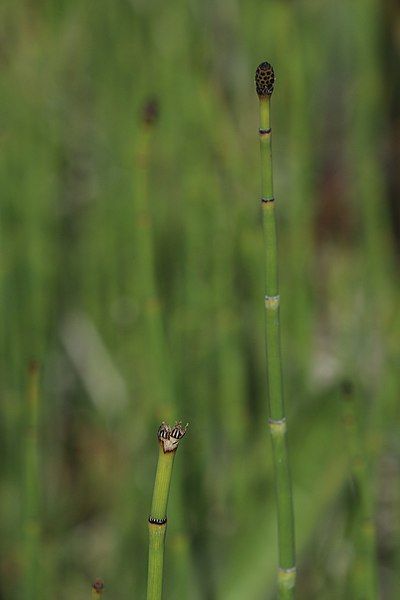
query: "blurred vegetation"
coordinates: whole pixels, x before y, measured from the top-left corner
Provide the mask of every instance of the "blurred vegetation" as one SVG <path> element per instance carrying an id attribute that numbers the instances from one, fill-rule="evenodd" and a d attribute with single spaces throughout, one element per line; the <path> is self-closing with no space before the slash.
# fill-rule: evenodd
<path id="1" fill-rule="evenodd" d="M 0 599 L 27 598 L 33 538 L 37 547 L 37 573 L 29 598 L 88 598 L 91 582 L 101 575 L 110 599 L 144 598 L 147 566 L 147 523 L 157 456 L 156 433 L 160 420 L 191 422 L 187 438 L 178 454 L 172 487 L 167 539 L 165 598 L 238 600 L 274 597 L 276 534 L 270 441 L 268 436 L 264 356 L 262 235 L 259 208 L 258 104 L 253 85 L 254 67 L 267 58 L 278 76 L 272 104 L 275 186 L 278 205 L 284 372 L 296 514 L 300 598 L 355 598 L 353 588 L 357 563 L 357 507 L 342 422 L 341 383 L 346 378 L 355 386 L 369 464 L 377 533 L 377 566 L 381 598 L 395 598 L 400 589 L 399 335 L 400 331 L 399 292 L 400 10 L 395 0 L 274 0 L 262 1 L 104 0 L 3 0 L 0 7 L 0 171 L 2 194 L 0 219 L 1 325 Z M 26 475 L 33 436 L 27 411 L 28 365 L 32 358 L 41 365 L 38 434 L 40 475 L 34 513 Z M 144 123 L 143 108 L 149 100 L 159 103 L 159 117 L 154 124 Z M 28 534 L 33 513 L 35 533 Z"/>

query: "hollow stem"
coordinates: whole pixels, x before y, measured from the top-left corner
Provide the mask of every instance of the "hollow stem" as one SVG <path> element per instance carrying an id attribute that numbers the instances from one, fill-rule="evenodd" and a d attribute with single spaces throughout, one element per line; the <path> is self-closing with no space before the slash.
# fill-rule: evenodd
<path id="1" fill-rule="evenodd" d="M 355 598 L 362 598 L 366 600 L 372 600 L 378 597 L 378 588 L 376 542 L 376 536 L 374 520 L 374 503 L 370 470 L 365 441 L 361 430 L 360 415 L 357 400 L 352 384 L 346 381 L 342 385 L 343 403 L 343 414 L 342 418 L 346 437 L 346 443 L 348 454 L 350 473 L 357 503 L 357 510 L 356 529 L 354 538 L 355 554 L 352 577 L 353 588 L 352 592 Z"/>
<path id="2" fill-rule="evenodd" d="M 149 549 L 148 572 L 147 600 L 160 600 L 162 596 L 164 554 L 165 540 L 167 521 L 167 508 L 171 479 L 173 465 L 176 451 L 180 440 L 186 433 L 186 428 L 183 428 L 179 422 L 172 429 L 164 423 L 160 427 L 158 432 L 159 448 L 159 454 L 149 522 Z"/>
<path id="3" fill-rule="evenodd" d="M 264 240 L 265 276 L 265 330 L 269 409 L 269 425 L 271 433 L 275 479 L 277 513 L 279 566 L 278 571 L 278 587 L 280 599 L 290 599 L 294 597 L 296 571 L 295 560 L 295 542 L 293 504 L 287 445 L 287 431 L 283 395 L 279 314 L 280 297 L 279 292 L 275 208 L 273 189 L 271 134 L 270 111 L 270 102 L 274 81 L 273 68 L 267 63 L 262 63 L 258 68 L 256 74 L 256 85 L 260 103 L 260 134 L 262 212 Z"/>

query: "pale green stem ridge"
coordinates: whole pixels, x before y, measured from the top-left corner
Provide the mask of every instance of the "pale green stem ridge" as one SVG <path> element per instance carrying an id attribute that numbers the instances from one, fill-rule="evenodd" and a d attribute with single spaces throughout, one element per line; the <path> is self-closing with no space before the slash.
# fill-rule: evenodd
<path id="1" fill-rule="evenodd" d="M 265 323 L 266 347 L 270 424 L 274 464 L 277 509 L 279 565 L 278 578 L 279 599 L 290 599 L 294 597 L 295 578 L 296 574 L 295 561 L 295 545 L 293 505 L 286 435 L 286 422 L 283 398 L 279 316 L 279 292 L 275 208 L 273 190 L 271 136 L 270 119 L 270 96 L 260 96 L 260 139 L 263 225 L 264 238 L 265 274 Z"/>

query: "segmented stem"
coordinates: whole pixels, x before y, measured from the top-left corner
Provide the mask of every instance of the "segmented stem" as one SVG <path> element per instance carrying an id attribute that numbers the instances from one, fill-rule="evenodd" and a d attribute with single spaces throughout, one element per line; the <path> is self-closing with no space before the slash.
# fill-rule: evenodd
<path id="1" fill-rule="evenodd" d="M 165 538 L 167 523 L 167 508 L 171 479 L 173 465 L 175 456 L 179 441 L 186 433 L 186 428 L 183 428 L 179 422 L 172 429 L 164 423 L 160 427 L 158 432 L 159 448 L 159 454 L 149 524 L 149 551 L 148 574 L 147 600 L 160 600 L 162 596 L 163 572 Z"/>
<path id="2" fill-rule="evenodd" d="M 290 599 L 294 597 L 294 590 L 296 573 L 295 560 L 295 543 L 293 505 L 286 435 L 286 421 L 283 398 L 279 316 L 279 306 L 280 302 L 278 278 L 277 249 L 275 207 L 273 191 L 270 110 L 270 98 L 272 93 L 274 79 L 272 67 L 267 63 L 262 63 L 256 72 L 256 84 L 260 102 L 260 134 L 262 208 L 264 239 L 265 273 L 265 326 L 269 408 L 269 425 L 271 433 L 275 476 L 278 534 L 279 567 L 278 572 L 279 599 Z M 263 77 L 266 69 L 272 80 L 271 88 L 260 88 L 257 79 L 261 71 Z"/>

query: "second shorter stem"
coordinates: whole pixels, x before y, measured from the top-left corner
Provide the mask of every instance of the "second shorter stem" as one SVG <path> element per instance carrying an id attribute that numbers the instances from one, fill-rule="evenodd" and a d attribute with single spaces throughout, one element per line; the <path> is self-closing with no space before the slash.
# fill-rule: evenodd
<path id="1" fill-rule="evenodd" d="M 180 440 L 185 434 L 187 428 L 182 428 L 181 424 L 177 423 L 172 429 L 164 423 L 160 427 L 158 432 L 159 448 L 159 453 L 149 524 L 149 550 L 148 575 L 147 600 L 161 600 L 162 596 L 164 554 L 165 538 L 167 523 L 167 508 L 171 479 L 173 465 L 176 451 Z"/>

